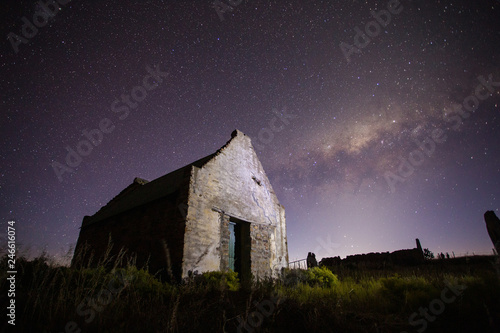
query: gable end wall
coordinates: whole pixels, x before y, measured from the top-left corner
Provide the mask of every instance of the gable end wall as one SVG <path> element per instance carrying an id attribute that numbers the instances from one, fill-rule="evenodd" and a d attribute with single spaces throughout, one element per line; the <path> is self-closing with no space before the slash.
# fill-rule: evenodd
<path id="1" fill-rule="evenodd" d="M 184 246 L 183 277 L 188 276 L 189 272 L 201 272 L 227 269 L 228 234 L 225 230 L 229 216 L 251 223 L 250 229 L 251 247 L 251 272 L 255 277 L 276 276 L 280 270 L 288 265 L 288 257 L 284 208 L 280 205 L 269 181 L 254 151 L 249 138 L 239 131 L 236 136 L 213 158 L 201 168 L 193 167 L 190 184 Z"/>

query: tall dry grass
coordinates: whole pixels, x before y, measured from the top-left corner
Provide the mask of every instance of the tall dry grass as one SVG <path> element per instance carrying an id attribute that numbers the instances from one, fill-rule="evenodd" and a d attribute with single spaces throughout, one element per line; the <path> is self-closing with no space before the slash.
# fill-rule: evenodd
<path id="1" fill-rule="evenodd" d="M 500 316 L 500 284 L 494 266 L 484 263 L 474 266 L 462 264 L 452 267 L 433 265 L 382 271 L 373 271 L 338 268 L 332 269 L 335 274 L 325 268 L 318 268 L 307 271 L 286 271 L 281 279 L 255 281 L 248 287 L 241 287 L 234 273 L 209 272 L 179 284 L 163 282 L 147 271 L 147 267 L 137 267 L 132 259 L 127 259 L 123 251 L 112 257 L 109 250 L 108 256 L 85 265 L 71 267 L 54 264 L 44 255 L 30 260 L 18 257 L 16 298 L 17 310 L 16 332 L 111 332 L 236 332 L 243 322 L 253 331 L 264 332 L 416 332 L 415 328 L 409 325 L 409 316 L 421 307 L 428 307 L 432 300 L 440 297 L 446 281 L 467 286 L 463 294 L 452 303 L 428 326 L 426 332 L 497 332 Z M 0 283 L 6 291 L 6 256 L 0 260 L 2 270 Z M 247 323 L 259 323 L 253 326 Z M 268 307 L 260 308 L 264 304 Z"/>

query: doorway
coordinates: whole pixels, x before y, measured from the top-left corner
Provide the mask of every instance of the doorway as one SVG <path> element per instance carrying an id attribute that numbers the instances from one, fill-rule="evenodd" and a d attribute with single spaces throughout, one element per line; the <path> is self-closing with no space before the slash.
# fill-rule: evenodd
<path id="1" fill-rule="evenodd" d="M 251 247 L 250 236 L 250 223 L 231 218 L 229 222 L 229 256 L 228 265 L 230 269 L 238 273 L 241 282 L 250 276 L 250 251 Z"/>

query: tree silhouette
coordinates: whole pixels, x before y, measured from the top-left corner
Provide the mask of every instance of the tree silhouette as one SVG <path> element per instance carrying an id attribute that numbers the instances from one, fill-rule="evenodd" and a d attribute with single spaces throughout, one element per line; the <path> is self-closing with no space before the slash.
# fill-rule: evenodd
<path id="1" fill-rule="evenodd" d="M 434 259 L 434 255 L 433 252 L 432 252 L 427 248 L 426 247 L 423 251 L 424 259 Z"/>

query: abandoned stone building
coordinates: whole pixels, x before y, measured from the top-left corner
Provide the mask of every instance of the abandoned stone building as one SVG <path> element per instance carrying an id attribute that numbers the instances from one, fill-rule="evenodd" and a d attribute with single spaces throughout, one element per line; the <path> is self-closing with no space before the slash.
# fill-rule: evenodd
<path id="1" fill-rule="evenodd" d="M 94 263 L 105 254 L 110 238 L 112 243 L 111 255 L 115 255 L 122 249 L 137 256 L 137 267 L 147 263 L 150 271 L 179 280 L 197 272 L 235 270 L 243 279 L 252 276 L 259 278 L 270 276 L 275 277 L 283 268 L 288 266 L 288 254 L 284 206 L 280 204 L 253 148 L 250 138 L 236 129 L 230 140 L 216 152 L 152 181 L 135 178 L 133 182 L 92 216 L 85 216 L 82 223 L 72 265 L 87 264 L 91 258 Z"/>

